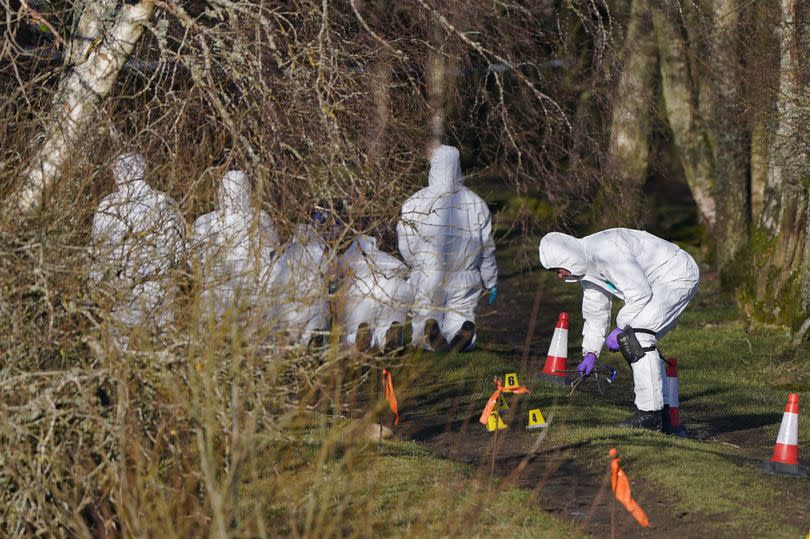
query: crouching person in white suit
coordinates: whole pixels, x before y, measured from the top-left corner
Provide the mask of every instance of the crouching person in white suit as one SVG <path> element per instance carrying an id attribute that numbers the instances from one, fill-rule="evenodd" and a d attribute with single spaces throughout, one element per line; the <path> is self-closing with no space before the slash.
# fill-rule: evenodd
<path id="1" fill-rule="evenodd" d="M 266 212 L 254 208 L 250 180 L 244 172 L 236 170 L 225 173 L 217 190 L 217 210 L 199 216 L 193 224 L 192 244 L 196 252 L 202 284 L 201 300 L 204 318 L 219 321 L 230 311 L 237 314 L 239 318 L 253 310 L 266 307 L 261 286 L 261 278 L 269 269 L 279 242 L 272 220 Z"/>
<path id="2" fill-rule="evenodd" d="M 168 195 L 151 187 L 144 181 L 146 162 L 141 154 L 132 153 L 119 155 L 112 166 L 117 190 L 102 200 L 93 218 L 90 251 L 91 264 L 90 279 L 95 285 L 107 285 L 113 297 L 111 317 L 116 324 L 114 333 L 120 346 L 126 348 L 129 342 L 129 331 L 136 326 L 143 325 L 156 335 L 164 332 L 174 319 L 172 304 L 175 297 L 175 286 L 170 273 L 181 260 L 184 249 L 185 223 L 175 201 Z"/>
<path id="3" fill-rule="evenodd" d="M 657 342 L 673 328 L 679 317 L 696 293 L 699 279 L 699 269 L 693 258 L 674 244 L 639 230 L 618 228 L 602 231 L 580 239 L 554 231 L 543 237 L 539 247 L 540 262 L 544 268 L 556 271 L 559 277 L 567 282 L 580 282 L 583 290 L 582 310 L 584 321 L 582 350 L 583 358 L 577 369 L 584 376 L 590 375 L 604 343 L 612 351 L 620 351 L 631 366 L 634 379 L 636 413 L 619 425 L 628 427 L 667 431 L 663 377 L 665 366 L 656 347 Z M 616 319 L 616 327 L 608 333 L 611 316 L 611 302 L 614 295 L 625 302 Z"/>
<path id="4" fill-rule="evenodd" d="M 317 347 L 325 344 L 325 335 L 329 328 L 330 320 L 328 278 L 331 263 L 329 248 L 313 227 L 306 224 L 299 224 L 293 238 L 273 264 L 267 280 L 267 288 L 274 303 L 268 322 L 276 332 L 286 334 L 290 341 L 310 347 Z"/>
<path id="5" fill-rule="evenodd" d="M 343 341 L 363 352 L 369 352 L 376 348 L 385 353 L 391 353 L 404 347 L 404 327 L 408 312 L 413 302 L 413 293 L 407 281 L 408 269 L 404 263 L 395 257 L 378 249 L 376 238 L 361 234 L 340 258 L 340 267 L 345 276 L 342 297 L 344 302 L 339 308 L 339 321 L 344 333 Z"/>

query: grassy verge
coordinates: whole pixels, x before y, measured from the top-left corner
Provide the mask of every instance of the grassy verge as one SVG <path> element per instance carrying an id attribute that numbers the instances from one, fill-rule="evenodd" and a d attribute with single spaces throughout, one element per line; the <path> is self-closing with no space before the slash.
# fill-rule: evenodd
<path id="1" fill-rule="evenodd" d="M 677 329 L 661 343 L 666 354 L 680 359 L 681 416 L 690 432 L 689 440 L 613 427 L 632 410 L 631 372 L 617 354 L 603 357 L 619 370 L 618 380 L 600 395 L 590 380 L 570 395 L 570 389 L 536 380 L 532 375 L 542 368 L 544 355 L 531 348 L 528 357 L 503 345 L 497 330 L 481 332 L 482 349 L 466 355 L 411 355 L 395 370 L 403 422 L 396 432 L 398 440 L 372 444 L 359 442 L 360 425 L 370 424 L 384 405 L 359 421 L 330 418 L 312 440 L 327 440 L 292 450 L 293 457 L 266 462 L 242 491 L 242 503 L 262 505 L 264 518 L 276 529 L 297 535 L 425 536 L 490 535 L 571 536 L 588 530 L 594 504 L 605 503 L 603 483 L 610 447 L 618 447 L 638 501 L 649 510 L 652 523 L 682 520 L 706 533 L 721 536 L 800 537 L 810 528 L 810 481 L 762 474 L 758 463 L 770 457 L 788 392 L 808 388 L 808 355 L 787 350 L 788 336 L 780 328 L 749 328 L 741 322 L 731 298 L 720 291 L 715 281 L 706 281 Z M 532 394 L 510 399 L 513 407 L 503 415 L 511 427 L 496 439 L 476 421 L 493 387 L 492 378 L 515 370 Z M 572 287 L 553 282 L 549 274 L 515 274 L 512 278 L 522 287 L 546 291 L 539 319 L 553 318 L 561 306 L 573 314 L 569 357 L 577 358 L 578 296 Z M 541 490 L 550 475 L 569 475 L 572 468 L 591 479 L 593 489 L 581 492 L 582 514 L 553 519 L 542 510 L 549 505 Z M 539 407 L 552 426 L 544 434 L 523 430 L 526 409 Z M 810 428 L 806 413 L 800 420 L 800 440 L 805 440 Z"/>
<path id="2" fill-rule="evenodd" d="M 315 537 L 345 536 L 428 537 L 470 536 L 475 537 L 529 535 L 533 537 L 571 537 L 579 534 L 574 525 L 555 520 L 540 508 L 532 492 L 511 485 L 502 479 L 480 475 L 474 466 L 454 462 L 434 456 L 424 445 L 405 441 L 389 441 L 380 446 L 375 443 L 359 443 L 343 438 L 346 429 L 353 429 L 340 421 L 332 427 L 349 447 L 338 444 L 325 454 L 322 447 L 299 448 L 296 456 L 308 462 L 291 473 L 285 469 L 289 463 L 266 463 L 259 472 L 260 479 L 249 482 L 242 489 L 242 513 L 248 519 L 258 505 L 269 528 L 280 534 Z"/>

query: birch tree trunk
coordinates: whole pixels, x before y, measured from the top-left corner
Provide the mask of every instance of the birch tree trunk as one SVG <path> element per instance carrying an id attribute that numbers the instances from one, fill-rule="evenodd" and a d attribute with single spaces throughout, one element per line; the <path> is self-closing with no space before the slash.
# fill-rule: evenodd
<path id="1" fill-rule="evenodd" d="M 152 0 L 145 0 L 135 5 L 123 4 L 117 14 L 111 28 L 105 28 L 105 19 L 110 18 L 119 2 L 104 0 L 96 3 L 86 2 L 67 53 L 67 60 L 72 67 L 60 84 L 52 103 L 51 120 L 45 128 L 44 141 L 32 158 L 23 175 L 22 184 L 11 198 L 12 206 L 23 213 L 29 213 L 39 208 L 43 201 L 45 192 L 58 180 L 63 167 L 69 160 L 98 114 L 98 106 L 111 90 L 121 70 L 143 32 L 143 25 L 149 18 L 154 8 Z"/>
<path id="2" fill-rule="evenodd" d="M 717 210 L 714 197 L 715 167 L 707 122 L 712 115 L 713 109 L 706 98 L 706 92 L 694 75 L 695 68 L 690 61 L 689 46 L 678 25 L 679 15 L 658 5 L 653 8 L 652 16 L 657 39 L 662 90 L 666 115 L 687 181 L 697 206 L 700 220 L 711 231 L 715 226 L 717 219 Z"/>
<path id="3" fill-rule="evenodd" d="M 609 146 L 609 168 L 618 186 L 619 192 L 612 195 L 619 197 L 613 203 L 619 223 L 634 225 L 641 219 L 641 192 L 646 179 L 649 156 L 649 142 L 652 124 L 652 107 L 657 61 L 655 40 L 651 29 L 650 12 L 646 0 L 633 0 L 624 51 L 624 61 L 618 84 L 611 120 Z"/>
<path id="4" fill-rule="evenodd" d="M 713 31 L 709 46 L 715 74 L 712 81 L 716 96 L 715 161 L 716 180 L 715 199 L 717 203 L 717 222 L 715 228 L 717 263 L 720 271 L 727 274 L 734 270 L 735 260 L 743 247 L 747 244 L 751 219 L 748 170 L 749 142 L 746 136 L 741 104 L 740 57 L 738 47 L 738 36 L 740 7 L 737 0 L 715 0 L 712 13 Z"/>

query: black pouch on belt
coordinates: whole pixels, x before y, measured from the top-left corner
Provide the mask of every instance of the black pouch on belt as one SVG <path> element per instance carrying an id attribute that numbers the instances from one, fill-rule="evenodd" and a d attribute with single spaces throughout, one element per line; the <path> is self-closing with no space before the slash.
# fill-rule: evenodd
<path id="1" fill-rule="evenodd" d="M 642 347 L 637 338 L 635 333 L 644 333 L 656 335 L 654 331 L 643 329 L 637 329 L 627 326 L 623 331 L 618 334 L 617 339 L 620 351 L 627 362 L 631 365 L 641 359 L 648 352 L 656 349 L 655 345 L 647 347 Z"/>

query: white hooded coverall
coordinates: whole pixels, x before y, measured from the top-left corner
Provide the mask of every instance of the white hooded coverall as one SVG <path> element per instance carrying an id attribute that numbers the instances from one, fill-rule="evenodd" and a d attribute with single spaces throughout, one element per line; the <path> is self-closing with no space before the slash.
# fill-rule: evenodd
<path id="1" fill-rule="evenodd" d="M 269 322 L 277 330 L 286 331 L 295 342 L 307 344 L 316 332 L 328 330 L 329 310 L 327 277 L 330 260 L 326 243 L 307 224 L 299 224 L 291 242 L 273 264 L 267 282 L 274 304 Z"/>
<path id="2" fill-rule="evenodd" d="M 251 309 L 259 307 L 264 300 L 261 279 L 268 271 L 279 242 L 272 220 L 266 212 L 253 209 L 249 177 L 242 171 L 229 171 L 223 177 L 218 189 L 218 209 L 197 218 L 193 225 L 192 243 L 197 253 L 202 279 L 202 304 L 208 315 L 213 315 L 215 320 L 221 319 L 228 310 L 237 307 Z"/>
<path id="3" fill-rule="evenodd" d="M 491 215 L 484 201 L 463 185 L 459 154 L 455 147 L 439 146 L 432 153 L 428 186 L 414 194 L 404 203 L 397 228 L 399 249 L 406 263 L 411 269 L 409 281 L 415 293 L 412 324 L 414 344 L 423 342 L 424 324 L 431 317 L 437 321 L 444 337 L 450 342 L 465 321 L 475 322 L 476 307 L 483 290 L 496 286 L 498 272 L 494 254 L 495 248 L 491 227 Z"/>
<path id="4" fill-rule="evenodd" d="M 539 249 L 540 263 L 547 269 L 563 268 L 572 273 L 565 281 L 580 281 L 583 291 L 582 311 L 584 322 L 582 347 L 583 355 L 589 352 L 599 355 L 610 323 L 612 295 L 624 300 L 624 305 L 617 315 L 616 326 L 623 329 L 629 327 L 654 331 L 655 335 L 640 333 L 635 334 L 643 348 L 652 346 L 675 326 L 678 318 L 696 293 L 699 279 L 699 269 L 693 258 L 674 244 L 643 231 L 615 227 L 578 239 L 562 233 L 552 232 L 542 238 Z M 644 411 L 662 410 L 665 400 L 663 381 L 664 365 L 657 350 L 646 352 L 644 357 L 631 365 L 634 377 L 635 403 L 638 409 Z"/>
<path id="5" fill-rule="evenodd" d="M 184 248 L 185 223 L 172 198 L 146 184 L 144 180 L 146 162 L 141 154 L 131 153 L 118 156 L 113 166 L 113 175 L 118 190 L 103 199 L 94 215 L 91 234 L 90 256 L 91 260 L 90 279 L 96 284 L 107 283 L 112 284 L 116 298 L 111 311 L 112 319 L 128 328 L 144 323 L 151 325 L 152 329 L 162 331 L 174 320 L 170 305 L 174 297 L 174 287 L 170 278 L 170 271 L 178 263 Z M 122 339 L 125 344 L 128 338 L 122 335 Z"/>
<path id="6" fill-rule="evenodd" d="M 386 333 L 393 323 L 398 322 L 404 326 L 408 312 L 413 302 L 413 293 L 406 279 L 408 272 L 407 266 L 397 258 L 378 249 L 376 238 L 361 234 L 340 258 L 340 267 L 347 274 L 344 298 L 344 303 L 340 309 L 339 320 L 344 332 L 344 342 L 355 345 L 359 324 L 368 323 L 372 332 L 372 345 L 381 348 L 385 345 Z"/>

